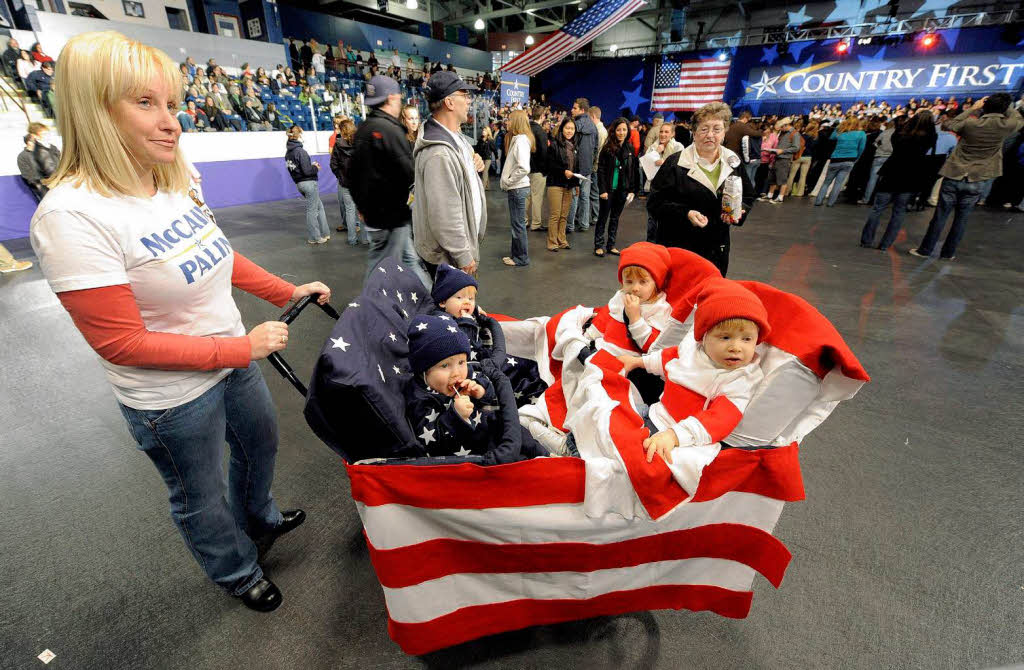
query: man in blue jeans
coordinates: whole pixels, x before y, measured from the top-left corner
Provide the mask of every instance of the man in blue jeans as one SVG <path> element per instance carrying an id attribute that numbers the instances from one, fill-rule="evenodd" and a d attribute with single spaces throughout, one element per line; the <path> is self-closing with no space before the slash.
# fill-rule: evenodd
<path id="1" fill-rule="evenodd" d="M 908 251 L 912 256 L 926 257 L 931 256 L 951 212 L 955 212 L 952 225 L 940 252 L 940 259 L 953 260 L 956 256 L 957 247 L 965 232 L 968 217 L 993 180 L 1002 175 L 1002 148 L 1004 139 L 1024 127 L 1024 119 L 1019 111 L 1011 107 L 1012 98 L 1008 94 L 999 93 L 981 99 L 948 124 L 947 130 L 960 135 L 960 140 L 947 159 L 939 173 L 943 178 L 938 204 L 921 245 Z"/>
<path id="2" fill-rule="evenodd" d="M 567 223 L 567 231 L 585 231 L 589 229 L 591 220 L 591 211 L 590 196 L 594 159 L 597 146 L 597 129 L 588 114 L 590 105 L 586 98 L 578 98 L 574 102 L 570 112 L 576 125 L 576 135 L 578 139 L 576 160 L 577 172 L 587 178 L 581 181 L 578 191 L 578 195 L 574 195 Z"/>

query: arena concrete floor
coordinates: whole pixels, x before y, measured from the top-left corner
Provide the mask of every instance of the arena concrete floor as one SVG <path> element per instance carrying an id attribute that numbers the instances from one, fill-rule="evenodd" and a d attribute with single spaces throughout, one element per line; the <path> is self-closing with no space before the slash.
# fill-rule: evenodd
<path id="1" fill-rule="evenodd" d="M 1024 215 L 978 210 L 955 263 L 907 256 L 924 231 L 930 212 L 909 214 L 906 231 L 888 254 L 856 246 L 867 208 L 841 204 L 830 210 L 793 198 L 780 205 L 758 204 L 747 225 L 733 232 L 731 277 L 766 281 L 805 297 L 833 321 L 874 379 L 803 442 L 801 456 L 807 500 L 787 505 L 776 531 L 794 557 L 779 591 L 758 576 L 751 615 L 740 621 L 703 613 L 663 611 L 537 627 L 480 640 L 422 657 L 407 657 L 388 639 L 382 592 L 374 576 L 341 462 L 311 433 L 302 416 L 302 399 L 265 363 L 263 369 L 279 410 L 282 435 L 274 489 L 281 506 L 305 508 L 307 524 L 277 544 L 264 567 L 284 592 L 284 605 L 272 615 L 251 612 L 206 581 L 169 520 L 164 484 L 146 457 L 136 449 L 99 366 L 37 269 L 0 278 L 3 401 L 0 405 L 0 667 L 43 668 L 36 655 L 48 648 L 57 655 L 48 668 L 680 668 L 987 668 L 1024 662 L 1024 450 L 1014 441 L 1024 433 L 1024 264 Z M 519 316 L 550 314 L 572 304 L 603 304 L 615 288 L 615 260 L 593 258 L 591 233 L 574 234 L 571 252 L 548 253 L 540 233 L 530 233 L 531 267 L 506 269 L 500 262 L 510 237 L 504 194 L 489 192 L 490 229 L 482 251 L 480 304 Z M 238 251 L 295 283 L 323 279 L 342 302 L 360 289 L 366 248 L 348 246 L 337 235 L 325 246 L 305 245 L 302 202 L 293 200 L 222 209 L 217 217 Z M 317 310 L 294 324 L 287 357 L 305 378 L 331 325 Z M 237 298 L 247 326 L 276 317 L 280 310 L 242 293 Z M 639 202 L 624 213 L 620 246 L 642 239 L 646 218 Z M 340 219 L 335 196 L 324 198 L 332 226 Z M 18 256 L 31 256 L 26 239 L 8 244 Z"/>

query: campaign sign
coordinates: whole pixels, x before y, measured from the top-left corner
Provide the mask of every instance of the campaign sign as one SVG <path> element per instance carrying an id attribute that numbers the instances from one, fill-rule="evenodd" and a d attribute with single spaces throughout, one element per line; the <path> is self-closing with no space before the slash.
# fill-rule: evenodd
<path id="1" fill-rule="evenodd" d="M 505 72 L 501 72 L 500 101 L 501 105 L 509 104 L 514 105 L 518 103 L 521 107 L 525 107 L 528 102 L 529 96 L 529 76 Z"/>
<path id="2" fill-rule="evenodd" d="M 892 59 L 872 58 L 824 61 L 799 67 L 752 67 L 745 81 L 742 101 L 752 102 L 854 99 L 858 100 L 917 97 L 931 98 L 937 96 L 955 95 L 972 97 L 1001 91 L 1013 94 L 1020 88 L 1024 74 L 1024 55 L 1020 52 L 987 52 L 968 54 L 953 54 Z"/>

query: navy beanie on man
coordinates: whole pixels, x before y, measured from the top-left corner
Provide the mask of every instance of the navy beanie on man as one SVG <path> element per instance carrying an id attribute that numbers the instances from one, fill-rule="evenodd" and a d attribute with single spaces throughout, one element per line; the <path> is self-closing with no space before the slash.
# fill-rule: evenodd
<path id="1" fill-rule="evenodd" d="M 440 264 L 437 269 L 431 295 L 434 303 L 439 305 L 462 289 L 468 286 L 478 287 L 477 281 L 470 275 L 459 269 L 446 264 Z"/>
<path id="2" fill-rule="evenodd" d="M 459 329 L 452 318 L 426 315 L 413 317 L 408 328 L 409 351 L 409 363 L 414 373 L 422 373 L 445 358 L 461 353 L 470 355 L 470 343 L 468 337 Z"/>

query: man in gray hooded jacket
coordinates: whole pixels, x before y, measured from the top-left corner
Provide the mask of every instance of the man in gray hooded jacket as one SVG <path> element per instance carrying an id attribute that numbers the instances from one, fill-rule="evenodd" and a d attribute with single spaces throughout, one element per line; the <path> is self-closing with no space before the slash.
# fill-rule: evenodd
<path id="1" fill-rule="evenodd" d="M 460 126 L 467 121 L 472 92 L 477 89 L 451 72 L 441 72 L 430 77 L 425 92 L 432 116 L 422 125 L 413 150 L 415 165 L 415 190 L 412 214 L 414 246 L 432 277 L 441 263 L 446 263 L 471 274 L 476 272 L 480 256 L 479 245 L 486 231 L 487 215 L 486 201 L 480 174 L 484 167 L 482 159 L 473 150 L 468 138 L 461 134 Z"/>

